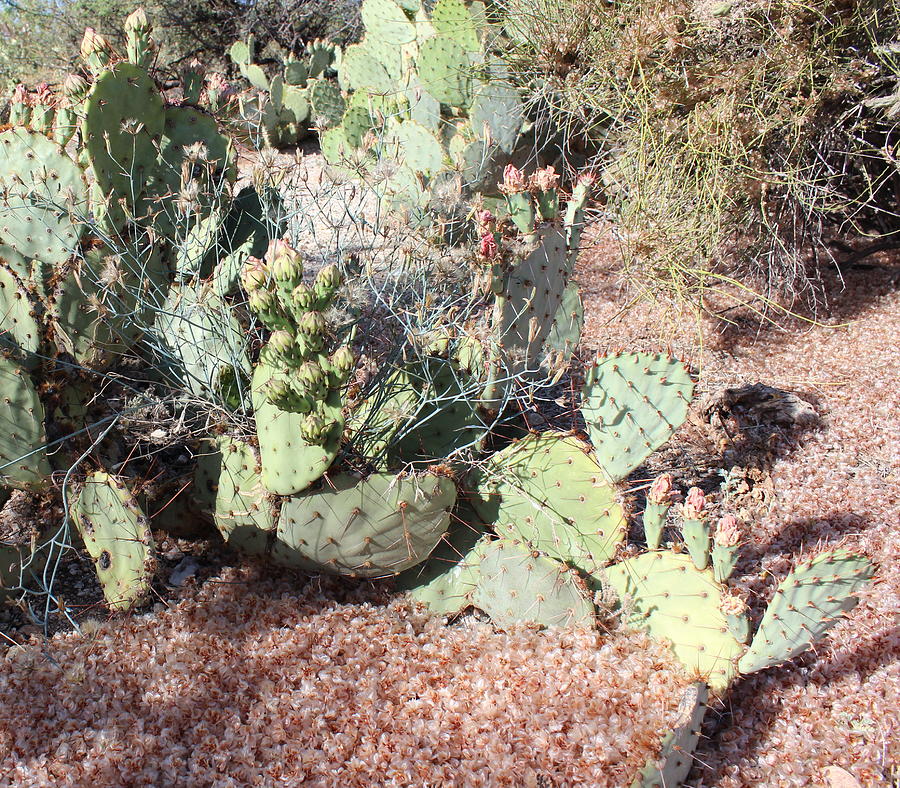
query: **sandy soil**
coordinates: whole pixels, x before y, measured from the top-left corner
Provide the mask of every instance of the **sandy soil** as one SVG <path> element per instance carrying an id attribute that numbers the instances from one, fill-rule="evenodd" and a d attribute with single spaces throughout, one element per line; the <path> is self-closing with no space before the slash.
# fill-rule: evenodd
<path id="1" fill-rule="evenodd" d="M 637 634 L 500 632 L 474 621 L 448 628 L 386 597 L 384 591 L 291 577 L 252 567 L 223 569 L 200 586 L 189 583 L 148 616 L 116 619 L 11 648 L 0 668 L 0 786 L 202 785 L 621 785 L 657 747 L 659 731 L 670 722 L 687 677 L 674 668 L 666 650 Z M 816 653 L 741 682 L 710 710 L 689 786 L 833 786 L 826 769 L 840 765 L 865 786 L 900 784 L 900 577 L 895 544 L 900 527 L 900 267 L 896 261 L 846 273 L 843 291 L 834 286 L 830 310 L 818 326 L 796 321 L 776 329 L 740 321 L 733 326 L 681 319 L 668 321 L 654 308 L 641 306 L 620 314 L 628 295 L 619 282 L 614 245 L 601 233 L 582 259 L 579 273 L 588 312 L 585 347 L 673 348 L 702 370 L 700 393 L 757 381 L 795 393 L 815 407 L 820 419 L 811 427 L 708 423 L 697 413 L 647 470 L 672 469 L 681 481 L 717 490 L 723 469 L 736 481 L 725 504 L 738 507 L 752 527 L 737 581 L 758 608 L 795 558 L 821 545 L 844 544 L 867 553 L 880 564 L 879 582 Z"/>

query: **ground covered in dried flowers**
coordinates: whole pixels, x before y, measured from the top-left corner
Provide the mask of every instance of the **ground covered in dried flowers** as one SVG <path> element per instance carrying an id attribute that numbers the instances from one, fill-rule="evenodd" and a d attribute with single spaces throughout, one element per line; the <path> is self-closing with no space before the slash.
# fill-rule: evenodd
<path id="1" fill-rule="evenodd" d="M 738 579 L 751 600 L 765 602 L 795 556 L 821 545 L 845 544 L 872 557 L 880 566 L 878 582 L 817 653 L 743 681 L 709 714 L 689 786 L 829 786 L 826 771 L 832 764 L 846 769 L 864 786 L 900 785 L 900 530 L 900 257 L 882 258 L 869 266 L 843 271 L 843 282 L 831 280 L 829 306 L 818 314 L 821 327 L 795 320 L 778 329 L 738 318 L 736 326 L 702 321 L 702 351 L 698 350 L 698 325 L 688 319 L 664 324 L 658 310 L 644 306 L 619 314 L 628 296 L 616 267 L 615 246 L 607 232 L 594 238 L 596 249 L 583 257 L 579 278 L 585 288 L 588 319 L 586 334 L 588 348 L 673 349 L 702 367 L 700 393 L 758 381 L 794 393 L 815 406 L 820 422 L 800 431 L 745 423 L 740 434 L 702 429 L 695 417 L 676 436 L 674 452 L 666 453 L 667 468 L 697 484 L 689 465 L 678 466 L 682 458 L 706 457 L 707 466 L 729 469 L 739 482 L 735 503 L 744 506 L 751 526 Z M 741 443 L 753 447 L 765 442 L 768 451 L 743 450 Z"/>
<path id="2" fill-rule="evenodd" d="M 674 666 L 666 649 L 635 633 L 498 632 L 472 618 L 449 627 L 390 598 L 386 589 L 301 578 L 243 565 L 172 592 L 171 604 L 141 617 L 123 617 L 10 648 L 0 669 L 0 786 L 202 786 L 287 785 L 624 786 L 658 746 L 660 732 L 671 723 L 687 676 Z M 619 312 L 632 294 L 623 287 L 611 236 L 600 231 L 579 265 L 587 309 L 586 348 L 673 349 L 701 369 L 700 396 L 691 418 L 672 443 L 633 478 L 638 505 L 641 485 L 661 470 L 673 471 L 681 485 L 700 484 L 720 509 L 734 511 L 748 524 L 748 543 L 735 580 L 757 613 L 798 554 L 839 543 L 865 552 L 880 564 L 879 581 L 818 652 L 741 682 L 710 708 L 688 786 L 724 788 L 749 786 L 830 786 L 828 767 L 844 767 L 862 786 L 900 785 L 900 572 L 896 549 L 900 517 L 900 264 L 891 260 L 845 272 L 845 283 L 832 282 L 830 305 L 817 326 L 797 321 L 766 328 L 729 311 L 735 324 L 667 318 L 650 305 Z M 752 411 L 707 413 L 701 404 L 720 389 L 758 382 L 792 393 L 814 407 L 816 423 L 772 424 Z"/>
<path id="3" fill-rule="evenodd" d="M 491 625 L 473 621 L 452 628 L 370 588 L 345 589 L 336 581 L 272 578 L 270 568 L 228 569 L 163 612 L 104 624 L 11 649 L 0 680 L 0 785 L 33 786 L 391 786 L 432 785 L 485 786 L 559 785 L 622 786 L 659 747 L 659 732 L 671 726 L 687 676 L 672 665 L 668 652 L 637 633 L 607 639 L 593 631 L 496 633 Z"/>

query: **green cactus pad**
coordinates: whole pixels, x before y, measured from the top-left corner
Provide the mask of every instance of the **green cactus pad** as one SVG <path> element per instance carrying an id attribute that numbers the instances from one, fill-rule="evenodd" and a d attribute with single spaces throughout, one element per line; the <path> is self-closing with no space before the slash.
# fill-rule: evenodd
<path id="1" fill-rule="evenodd" d="M 322 476 L 334 460 L 339 450 L 344 421 L 341 411 L 342 402 L 339 392 L 331 391 L 326 401 L 321 403 L 323 415 L 334 421 L 334 426 L 322 445 L 311 445 L 301 438 L 301 425 L 305 417 L 303 414 L 284 411 L 271 403 L 265 393 L 265 386 L 272 378 L 285 380 L 283 373 L 261 361 L 254 370 L 252 382 L 252 393 L 262 465 L 262 479 L 265 486 L 270 492 L 280 495 L 291 495 L 300 492 Z"/>
<path id="2" fill-rule="evenodd" d="M 413 173 L 428 176 L 435 174 L 443 168 L 444 153 L 441 144 L 432 132 L 414 121 L 409 120 L 399 124 L 388 136 L 386 142 L 389 155 L 401 162 Z"/>
<path id="3" fill-rule="evenodd" d="M 47 264 L 54 264 L 69 257 L 77 246 L 85 226 L 77 220 L 87 212 L 87 185 L 81 168 L 55 143 L 43 135 L 20 128 L 10 128 L 0 134 L 0 203 L 2 207 L 0 218 L 0 255 L 13 265 L 20 258 L 27 260 L 38 259 Z M 29 271 L 14 266 L 22 277 L 28 277 Z"/>
<path id="4" fill-rule="evenodd" d="M 148 594 L 156 565 L 154 544 L 147 519 L 122 480 L 102 472 L 89 475 L 72 509 L 73 521 L 95 563 L 95 568 L 109 607 L 115 610 L 127 610 L 143 601 Z"/>
<path id="5" fill-rule="evenodd" d="M 613 482 L 623 479 L 670 438 L 686 418 L 694 387 L 689 372 L 682 362 L 662 354 L 620 353 L 596 359 L 587 374 L 583 395 L 582 411 L 600 464 Z"/>
<path id="6" fill-rule="evenodd" d="M 276 527 L 274 500 L 262 483 L 258 454 L 251 445 L 233 438 L 224 437 L 219 439 L 219 470 L 213 514 L 215 525 L 227 542 L 243 552 L 253 555 L 266 555 Z M 212 460 L 207 460 L 203 465 L 207 467 Z"/>
<path id="7" fill-rule="evenodd" d="M 112 221 L 117 223 L 127 216 L 143 217 L 151 207 L 145 199 L 145 191 L 157 174 L 156 162 L 165 124 L 165 112 L 162 98 L 154 82 L 142 68 L 123 61 L 102 73 L 94 84 L 85 103 L 82 131 L 89 160 L 101 193 L 113 203 L 108 205 Z M 125 205 L 116 204 L 121 198 Z"/>
<path id="8" fill-rule="evenodd" d="M 347 473 L 328 478 L 318 491 L 292 497 L 283 504 L 277 531 L 278 538 L 272 553 L 273 560 L 288 566 L 360 577 L 383 577 L 397 574 L 425 560 L 448 529 L 451 511 L 456 499 L 456 489 L 452 479 L 431 475 L 404 478 L 387 474 L 373 474 L 363 481 Z"/>
<path id="9" fill-rule="evenodd" d="M 479 388 L 451 361 L 433 358 L 419 364 L 410 364 L 405 372 L 415 394 L 407 401 L 406 419 L 390 440 L 389 461 L 393 464 L 434 460 L 447 457 L 458 449 L 477 444 L 487 431 L 487 426 L 478 410 L 477 392 Z"/>
<path id="10" fill-rule="evenodd" d="M 470 120 L 472 127 L 478 135 L 490 139 L 491 143 L 498 146 L 505 154 L 512 154 L 520 137 L 525 119 L 524 105 L 518 92 L 514 87 L 501 83 L 489 83 L 480 85 L 475 91 Z"/>
<path id="11" fill-rule="evenodd" d="M 700 737 L 701 727 L 707 706 L 708 696 L 708 688 L 705 683 L 699 682 L 687 687 L 677 710 L 677 717 L 672 730 L 663 738 L 659 757 L 648 762 L 640 774 L 631 784 L 631 788 L 678 788 L 687 777 L 694 763 L 693 755 Z"/>
<path id="12" fill-rule="evenodd" d="M 238 65 L 243 65 L 251 63 L 252 54 L 249 45 L 245 42 L 241 41 L 237 41 L 229 48 L 229 55 L 232 61 Z"/>
<path id="13" fill-rule="evenodd" d="M 561 354 L 562 358 L 567 361 L 571 359 L 580 342 L 584 323 L 584 306 L 580 293 L 580 289 L 576 283 L 570 282 L 563 294 L 561 303 L 557 311 L 550 331 L 546 341 L 546 349 Z"/>
<path id="14" fill-rule="evenodd" d="M 569 273 L 564 232 L 555 226 L 542 229 L 538 245 L 514 267 L 502 284 L 498 341 L 501 351 L 507 357 L 507 374 L 519 374 L 537 371 L 543 356 L 544 346 L 561 303 Z"/>
<path id="15" fill-rule="evenodd" d="M 395 81 L 369 48 L 362 44 L 356 44 L 351 46 L 344 52 L 338 74 L 339 86 L 346 91 L 358 91 L 368 94 L 389 95 L 394 91 Z"/>
<path id="16" fill-rule="evenodd" d="M 160 346 L 166 350 L 169 369 L 174 377 L 194 395 L 215 400 L 222 398 L 225 382 L 234 380 L 235 375 L 250 375 L 251 367 L 244 348 L 244 334 L 229 305 L 216 295 L 209 283 L 173 285 L 156 319 L 154 331 Z"/>
<path id="17" fill-rule="evenodd" d="M 426 561 L 401 573 L 396 579 L 396 587 L 402 590 L 408 590 L 412 598 L 427 605 L 432 612 L 447 616 L 455 615 L 470 605 L 479 578 L 478 569 L 483 551 L 493 540 L 485 535 L 483 529 L 469 524 L 477 520 L 473 513 L 467 512 L 464 502 L 460 508 L 464 510 L 454 515 L 452 525 Z"/>
<path id="18" fill-rule="evenodd" d="M 397 47 L 416 41 L 416 30 L 400 6 L 393 0 L 363 0 L 360 11 L 366 31 L 367 38 L 375 38 L 393 47 Z"/>
<path id="19" fill-rule="evenodd" d="M 554 626 L 571 627 L 593 627 L 595 623 L 594 608 L 588 594 L 572 570 L 553 560 L 536 554 L 520 543 L 507 539 L 500 539 L 493 542 L 483 550 L 479 564 L 479 580 L 472 599 L 473 604 L 489 615 L 494 623 L 500 627 L 510 627 L 522 623 L 534 623 L 544 627 Z"/>
<path id="20" fill-rule="evenodd" d="M 627 522 L 615 491 L 606 481 L 604 474 L 591 455 L 589 445 L 572 436 L 558 433 L 542 433 L 516 442 L 491 457 L 477 475 L 472 500 L 479 515 L 493 525 L 498 534 L 520 540 L 532 547 L 588 573 L 598 570 L 610 560 L 625 537 Z"/>
<path id="21" fill-rule="evenodd" d="M 409 110 L 409 118 L 431 132 L 440 132 L 442 122 L 440 102 L 430 95 L 421 84 L 417 74 L 413 68 L 409 68 L 407 73 L 404 94 Z"/>
<path id="22" fill-rule="evenodd" d="M 12 360 L 0 356 L 0 457 L 0 482 L 3 486 L 26 490 L 39 491 L 47 485 L 50 469 L 45 448 L 46 442 L 43 407 L 32 382 L 27 373 Z"/>
<path id="23" fill-rule="evenodd" d="M 39 359 L 36 355 L 39 349 L 41 340 L 41 331 L 37 321 L 37 307 L 32 296 L 18 277 L 0 259 L 0 353 L 6 355 L 21 365 L 30 369 L 37 365 Z"/>
<path id="24" fill-rule="evenodd" d="M 312 108 L 312 119 L 320 129 L 327 129 L 339 125 L 346 110 L 346 103 L 338 87 L 332 82 L 324 80 L 316 80 L 309 88 L 309 97 Z"/>
<path id="25" fill-rule="evenodd" d="M 432 10 L 431 20 L 436 32 L 453 40 L 467 52 L 480 52 L 481 48 L 476 21 L 470 13 L 464 0 L 437 0 Z"/>
<path id="26" fill-rule="evenodd" d="M 779 585 L 766 611 L 747 652 L 737 664 L 741 673 L 752 673 L 789 660 L 805 651 L 828 632 L 840 619 L 842 613 L 851 610 L 858 602 L 857 593 L 874 575 L 874 566 L 866 557 L 843 550 L 834 550 L 819 555 L 808 561 L 800 563 Z"/>
<path id="27" fill-rule="evenodd" d="M 439 101 L 453 107 L 468 107 L 470 103 L 471 66 L 465 50 L 453 39 L 443 36 L 436 36 L 424 41 L 420 48 L 416 63 L 420 81 L 429 94 Z"/>
<path id="28" fill-rule="evenodd" d="M 696 570 L 689 555 L 664 550 L 644 554 L 623 561 L 597 573 L 598 577 L 612 586 L 622 602 L 625 623 L 647 631 L 658 640 L 671 642 L 674 654 L 687 669 L 717 689 L 724 689 L 736 674 L 736 662 L 745 649 L 733 636 L 721 607 L 724 587 L 715 582 L 711 570 Z"/>

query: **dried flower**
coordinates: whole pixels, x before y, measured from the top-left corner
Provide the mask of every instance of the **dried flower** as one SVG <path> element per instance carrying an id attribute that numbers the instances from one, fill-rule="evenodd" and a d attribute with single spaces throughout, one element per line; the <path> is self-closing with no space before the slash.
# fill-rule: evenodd
<path id="1" fill-rule="evenodd" d="M 505 167 L 503 174 L 503 180 L 499 187 L 500 191 L 505 194 L 513 194 L 522 193 L 527 190 L 527 186 L 524 174 L 513 165 L 510 164 Z"/>
<path id="2" fill-rule="evenodd" d="M 481 238 L 479 252 L 480 257 L 487 261 L 491 261 L 495 259 L 499 253 L 499 249 L 493 233 L 487 231 Z"/>
<path id="3" fill-rule="evenodd" d="M 552 165 L 535 171 L 530 180 L 530 187 L 532 191 L 544 192 L 548 192 L 557 188 L 559 181 L 559 177 Z"/>
<path id="4" fill-rule="evenodd" d="M 702 519 L 706 516 L 705 507 L 705 496 L 702 490 L 696 487 L 692 487 L 689 491 L 682 507 L 682 517 L 686 520 L 698 520 Z"/>
<path id="5" fill-rule="evenodd" d="M 648 501 L 654 504 L 661 505 L 670 504 L 674 497 L 674 488 L 672 475 L 668 473 L 664 473 L 655 479 L 651 486 L 647 496 Z"/>
<path id="6" fill-rule="evenodd" d="M 715 543 L 724 547 L 731 547 L 736 546 L 740 543 L 741 537 L 740 527 L 735 517 L 729 514 L 724 516 L 719 520 L 715 531 L 714 538 Z"/>

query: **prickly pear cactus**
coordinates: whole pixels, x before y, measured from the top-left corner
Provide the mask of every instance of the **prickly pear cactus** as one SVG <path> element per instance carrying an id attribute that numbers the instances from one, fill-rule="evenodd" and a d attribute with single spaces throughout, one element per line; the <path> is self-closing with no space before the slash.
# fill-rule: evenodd
<path id="1" fill-rule="evenodd" d="M 530 436 L 493 455 L 475 477 L 476 483 L 471 499 L 479 515 L 502 535 L 519 540 L 532 548 L 591 573 L 606 565 L 625 538 L 626 520 L 615 490 L 610 486 L 593 457 L 589 446 L 571 435 L 550 432 Z"/>
<path id="2" fill-rule="evenodd" d="M 114 610 L 127 610 L 143 601 L 148 595 L 156 564 L 154 545 L 148 521 L 122 479 L 101 472 L 89 475 L 72 507 L 72 519 L 92 558 L 108 605 Z"/>
<path id="3" fill-rule="evenodd" d="M 28 490 L 40 490 L 47 485 L 50 472 L 46 451 L 46 439 L 44 421 L 44 411 L 36 390 L 27 372 L 11 360 L 0 356 L 0 386 L 4 395 L 0 399 L 0 480 L 3 486 Z"/>
<path id="4" fill-rule="evenodd" d="M 531 622 L 542 626 L 591 627 L 595 626 L 595 610 L 586 587 L 574 571 L 557 562 L 535 553 L 520 543 L 510 539 L 501 539 L 492 542 L 482 553 L 478 568 L 478 582 L 472 598 L 474 604 L 488 614 L 501 627 L 509 627 L 521 622 Z"/>
<path id="5" fill-rule="evenodd" d="M 35 259 L 49 265 L 64 261 L 77 247 L 85 228 L 83 220 L 87 212 L 87 184 L 82 170 L 60 146 L 43 135 L 23 128 L 12 128 L 0 133 L 0 198 L 3 208 L 0 226 L 0 254 L 25 279 L 31 276 L 30 262 Z"/>
<path id="6" fill-rule="evenodd" d="M 456 502 L 456 486 L 450 477 L 430 475 L 403 477 L 390 474 L 374 474 L 362 480 L 346 473 L 328 477 L 319 490 L 291 497 L 283 503 L 277 529 L 277 540 L 272 552 L 274 561 L 293 567 L 360 577 L 385 577 L 397 574 L 426 560 L 448 529 L 451 510 Z"/>
<path id="7" fill-rule="evenodd" d="M 839 621 L 841 614 L 852 609 L 858 602 L 857 593 L 874 575 L 874 565 L 864 557 L 845 550 L 826 551 L 807 561 L 801 562 L 778 586 L 747 652 L 738 663 L 738 669 L 744 673 L 751 673 L 789 660 L 807 650 Z"/>
<path id="8" fill-rule="evenodd" d="M 661 354 L 619 353 L 597 358 L 587 373 L 583 396 L 582 409 L 599 462 L 612 482 L 623 479 L 652 453 L 666 442 L 687 417 L 689 403 L 693 395 L 693 382 L 687 369 L 682 362 Z"/>

